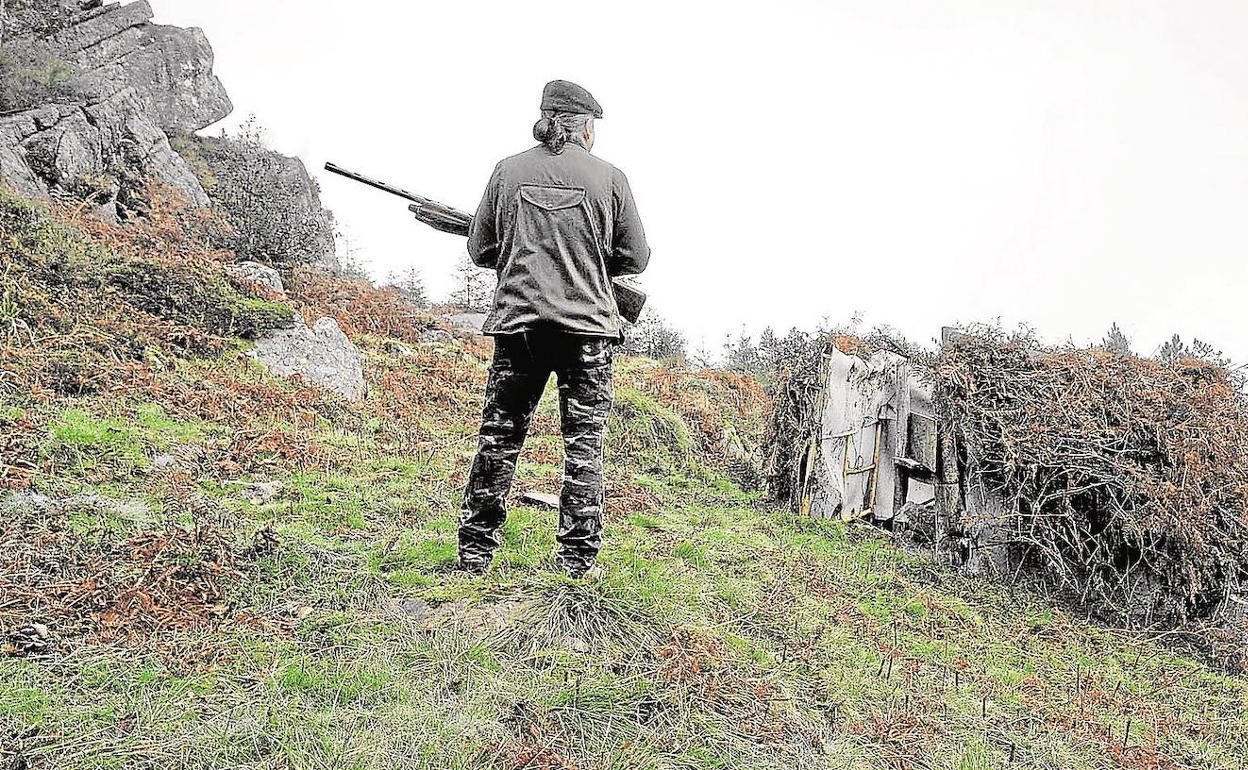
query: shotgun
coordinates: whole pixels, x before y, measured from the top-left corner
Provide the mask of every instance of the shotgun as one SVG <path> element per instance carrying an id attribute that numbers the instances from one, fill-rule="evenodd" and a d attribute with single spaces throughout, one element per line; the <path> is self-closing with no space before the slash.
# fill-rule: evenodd
<path id="1" fill-rule="evenodd" d="M 417 220 L 439 231 L 467 237 L 472 221 L 472 215 L 442 203 L 343 168 L 331 162 L 324 165 L 327 171 L 405 199 L 411 202 L 408 207 Z M 647 298 L 646 294 L 634 286 L 619 279 L 612 279 L 612 286 L 620 316 L 632 324 L 637 323 Z"/>

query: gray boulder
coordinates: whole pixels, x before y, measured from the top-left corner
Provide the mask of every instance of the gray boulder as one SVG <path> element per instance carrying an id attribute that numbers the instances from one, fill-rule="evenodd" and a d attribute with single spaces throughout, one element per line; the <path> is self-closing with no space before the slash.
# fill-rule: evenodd
<path id="1" fill-rule="evenodd" d="M 275 374 L 286 377 L 298 375 L 306 382 L 338 393 L 349 400 L 361 400 L 366 392 L 360 352 L 341 330 L 334 319 L 324 316 L 309 328 L 296 314 L 294 327 L 274 331 L 257 341 L 252 356 Z"/>
<path id="2" fill-rule="evenodd" d="M 226 265 L 225 269 L 228 274 L 243 281 L 264 286 L 283 294 L 285 293 L 284 286 L 280 273 L 272 268 L 254 261 L 244 261 Z"/>

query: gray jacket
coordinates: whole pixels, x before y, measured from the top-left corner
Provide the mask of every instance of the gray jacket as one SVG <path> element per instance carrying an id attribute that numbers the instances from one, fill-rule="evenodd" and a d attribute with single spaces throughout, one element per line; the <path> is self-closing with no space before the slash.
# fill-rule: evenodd
<path id="1" fill-rule="evenodd" d="M 495 168 L 472 224 L 468 241 L 469 255 L 478 266 L 496 268 L 499 278 L 492 309 L 483 326 L 485 334 L 503 334 L 542 329 L 556 329 L 586 335 L 619 337 L 623 328 L 609 280 L 616 276 L 640 273 L 646 268 L 650 252 L 625 174 L 571 142 L 557 156 L 541 145 L 501 161 Z"/>

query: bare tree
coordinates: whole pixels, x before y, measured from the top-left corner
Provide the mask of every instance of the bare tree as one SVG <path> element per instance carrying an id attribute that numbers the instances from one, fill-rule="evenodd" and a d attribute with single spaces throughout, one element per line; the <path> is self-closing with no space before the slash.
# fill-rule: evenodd
<path id="1" fill-rule="evenodd" d="M 421 308 L 427 308 L 429 304 L 423 278 L 418 268 L 410 267 L 400 272 L 392 272 L 387 279 L 388 285 L 392 286 L 406 299 Z"/>

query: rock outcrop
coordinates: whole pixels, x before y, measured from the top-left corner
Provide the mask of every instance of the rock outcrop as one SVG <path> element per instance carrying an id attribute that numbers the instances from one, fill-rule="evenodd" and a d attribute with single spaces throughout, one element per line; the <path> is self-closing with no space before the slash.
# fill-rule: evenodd
<path id="1" fill-rule="evenodd" d="M 281 189 L 288 189 L 292 191 L 291 211 L 299 212 L 305 223 L 302 233 L 304 241 L 303 248 L 309 266 L 336 273 L 342 269 L 336 254 L 336 246 L 334 236 L 335 225 L 332 215 L 322 204 L 318 187 L 301 159 L 273 152 L 280 171 L 275 186 Z"/>
<path id="2" fill-rule="evenodd" d="M 108 94 L 121 88 L 133 88 L 144 112 L 163 131 L 187 133 L 207 127 L 229 115 L 233 108 L 222 84 L 213 73 L 213 52 L 201 30 L 151 24 L 153 12 L 147 0 L 141 0 L 127 5 L 110 4 L 86 13 L 78 22 L 52 38 L 50 44 L 57 55 L 76 69 L 80 87 L 92 93 Z"/>
<path id="3" fill-rule="evenodd" d="M 206 208 L 211 202 L 193 171 L 172 148 L 165 133 L 143 113 L 138 92 L 127 87 L 95 101 L 78 104 L 53 105 L 0 118 L 0 175 L 19 192 L 41 197 L 58 191 L 79 195 L 89 192 L 102 193 L 101 208 L 114 215 L 119 200 L 124 200 L 138 180 L 147 175 L 156 176 L 184 195 L 191 204 Z"/>
<path id="4" fill-rule="evenodd" d="M 45 105 L 0 118 L 0 175 L 19 191 L 33 196 L 61 192 L 82 195 L 90 191 L 103 200 L 103 211 L 114 214 L 116 205 L 142 177 L 157 176 L 183 194 L 193 205 L 209 206 L 209 198 L 186 162 L 170 147 L 167 132 L 200 129 L 227 116 L 232 107 L 220 82 L 212 74 L 212 51 L 200 31 L 151 25 L 152 8 L 145 0 L 127 5 L 102 5 L 72 17 L 67 26 L 51 36 L 29 40 L 44 55 L 73 67 L 75 98 L 64 103 Z"/>
<path id="5" fill-rule="evenodd" d="M 22 194 L 43 195 L 60 192 L 81 196 L 92 192 L 106 215 L 116 214 L 116 207 L 147 175 L 160 178 L 184 195 L 195 206 L 209 206 L 209 197 L 184 159 L 170 145 L 167 134 L 201 129 L 225 117 L 233 108 L 220 82 L 212 73 L 213 52 L 201 32 L 151 24 L 153 12 L 146 0 L 125 5 L 110 2 L 72 16 L 67 26 L 52 35 L 26 40 L 43 55 L 73 67 L 75 98 L 0 117 L 0 175 Z"/>
<path id="6" fill-rule="evenodd" d="M 255 219 L 255 210 L 240 213 L 227 205 L 239 196 L 223 195 L 203 182 L 222 176 L 185 152 L 209 140 L 228 146 L 227 139 L 207 140 L 193 134 L 228 116 L 234 108 L 220 80 L 213 74 L 214 54 L 202 31 L 155 24 L 149 1 L 103 3 L 98 0 L 44 0 L 39 4 L 25 4 L 5 18 L 6 44 L 24 52 L 10 61 L 17 72 L 41 72 L 49 67 L 69 79 L 45 88 L 0 92 L 0 109 L 19 110 L 0 116 L 0 177 L 19 192 L 31 196 L 61 196 L 94 202 L 97 215 L 110 220 L 121 219 L 142 200 L 142 185 L 152 176 L 165 182 L 198 208 L 219 204 L 239 232 L 251 226 L 266 232 L 281 231 Z M 265 171 L 264 195 L 280 190 L 278 209 L 289 214 L 282 226 L 297 222 L 286 249 L 294 254 L 248 253 L 239 248 L 240 255 L 289 264 L 309 264 L 336 272 L 341 269 L 336 257 L 332 216 L 320 203 L 318 188 L 301 161 L 258 146 L 242 160 L 250 176 L 258 169 Z"/>

